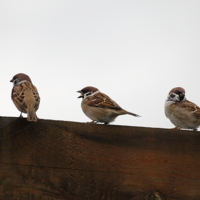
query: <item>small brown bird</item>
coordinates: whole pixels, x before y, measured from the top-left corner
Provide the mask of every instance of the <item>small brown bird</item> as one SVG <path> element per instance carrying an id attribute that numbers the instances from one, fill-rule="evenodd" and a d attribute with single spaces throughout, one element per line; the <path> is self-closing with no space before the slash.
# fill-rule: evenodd
<path id="1" fill-rule="evenodd" d="M 165 103 L 165 114 L 168 119 L 176 126 L 174 129 L 182 129 L 180 128 L 187 129 L 193 129 L 195 132 L 200 125 L 200 108 L 195 104 L 187 100 L 185 96 L 185 91 L 184 89 L 180 87 L 175 87 L 177 88 L 173 88 L 169 93 L 167 99 Z"/>
<path id="2" fill-rule="evenodd" d="M 81 96 L 77 97 L 79 98 L 83 98 L 81 105 L 83 111 L 86 115 L 88 117 L 93 121 L 90 123 L 96 123 L 101 122 L 105 124 L 109 124 L 109 123 L 114 121 L 117 116 L 127 114 L 137 117 L 141 117 L 139 115 L 129 112 L 121 108 L 118 104 L 105 94 L 100 92 L 97 88 L 89 86 L 88 86 L 77 92 L 81 93 Z"/>
<path id="3" fill-rule="evenodd" d="M 14 76 L 10 82 L 13 82 L 13 87 L 11 95 L 12 100 L 19 111 L 21 112 L 20 117 L 22 117 L 22 112 L 25 113 L 27 113 L 27 121 L 31 121 L 36 122 L 37 120 L 36 111 L 38 110 L 40 102 L 40 98 L 36 87 L 33 85 L 31 80 L 28 75 L 21 73 L 19 73 Z"/>

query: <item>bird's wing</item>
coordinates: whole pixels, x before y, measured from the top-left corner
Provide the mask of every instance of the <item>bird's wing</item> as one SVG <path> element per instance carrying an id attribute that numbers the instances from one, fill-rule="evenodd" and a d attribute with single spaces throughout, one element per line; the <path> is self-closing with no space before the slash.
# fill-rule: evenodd
<path id="1" fill-rule="evenodd" d="M 21 106 L 25 107 L 27 106 L 24 100 L 26 91 L 28 90 L 31 91 L 32 94 L 35 101 L 35 108 L 37 109 L 39 105 L 40 101 L 40 98 L 36 87 L 30 83 L 29 82 L 26 82 L 22 83 L 13 87 L 12 94 L 12 99 L 18 104 L 23 105 Z"/>
<path id="2" fill-rule="evenodd" d="M 105 94 L 103 93 L 98 93 L 96 94 L 88 97 L 89 102 L 88 105 L 90 106 L 102 108 L 116 109 L 118 110 L 122 109 L 118 104 Z"/>
<path id="3" fill-rule="evenodd" d="M 187 110 L 189 112 L 195 113 L 193 114 L 198 118 L 200 118 L 200 108 L 195 104 L 194 103 L 187 100 L 182 103 L 178 104 L 181 108 Z"/>

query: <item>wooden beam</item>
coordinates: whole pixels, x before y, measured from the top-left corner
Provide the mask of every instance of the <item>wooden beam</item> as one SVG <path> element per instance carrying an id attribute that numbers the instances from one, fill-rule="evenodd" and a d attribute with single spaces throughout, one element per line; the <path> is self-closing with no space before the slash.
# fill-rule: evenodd
<path id="1" fill-rule="evenodd" d="M 24 200 L 86 200 L 151 200 L 155 199 L 160 200 L 200 200 L 200 136 L 199 132 L 164 129 L 123 126 L 91 124 L 62 121 L 44 120 L 40 119 L 37 123 L 30 123 L 25 119 L 5 117 L 0 117 L 0 199 L 13 200 L 21 199 Z"/>

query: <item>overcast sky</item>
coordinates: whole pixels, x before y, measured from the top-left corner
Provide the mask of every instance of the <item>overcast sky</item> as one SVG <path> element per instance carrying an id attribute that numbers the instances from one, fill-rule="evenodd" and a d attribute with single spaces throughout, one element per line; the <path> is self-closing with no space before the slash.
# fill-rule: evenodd
<path id="1" fill-rule="evenodd" d="M 38 118 L 82 122 L 92 121 L 83 114 L 81 107 L 81 100 L 76 92 L 86 86 L 94 86 L 112 98 L 124 109 L 143 116 L 139 119 L 129 115 L 120 116 L 111 124 L 148 127 L 173 128 L 174 126 L 164 115 L 164 105 L 168 92 L 174 87 L 180 86 L 186 89 L 186 98 L 200 106 L 200 0 L 194 0 L 103 0 L 99 1 L 89 0 L 37 0 L 33 1 L 21 0 L 0 0 L 0 67 L 1 103 L 0 116 L 17 116 L 21 114 L 14 105 L 10 97 L 13 85 L 9 82 L 16 73 L 24 73 L 29 75 L 39 92 L 41 99 L 40 107 L 37 113 Z"/>

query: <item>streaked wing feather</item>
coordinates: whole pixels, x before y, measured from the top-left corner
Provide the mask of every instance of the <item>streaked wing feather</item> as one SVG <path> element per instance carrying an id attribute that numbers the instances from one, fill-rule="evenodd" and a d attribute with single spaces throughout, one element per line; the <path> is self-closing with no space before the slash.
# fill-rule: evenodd
<path id="1" fill-rule="evenodd" d="M 200 118 L 200 110 L 199 106 L 198 106 L 192 102 L 191 102 L 187 100 L 183 102 L 185 103 L 181 105 L 182 104 L 180 104 L 182 108 L 186 109 L 190 112 L 193 112 L 197 118 Z"/>
<path id="2" fill-rule="evenodd" d="M 36 103 L 35 107 L 38 107 L 40 102 L 40 98 L 37 90 L 35 86 L 28 82 L 24 82 L 19 85 L 15 86 L 12 91 L 12 96 L 18 104 L 20 104 L 24 107 L 26 107 L 26 105 L 24 101 L 25 93 L 24 95 L 25 90 L 30 89 L 32 90 L 34 98 Z"/>
<path id="3" fill-rule="evenodd" d="M 25 97 L 23 89 L 20 85 L 16 86 L 15 86 L 12 91 L 12 97 L 15 101 L 16 103 L 26 108 L 26 104 L 24 102 L 24 97 Z"/>
<path id="4" fill-rule="evenodd" d="M 116 109 L 118 110 L 123 109 L 120 106 L 109 97 L 106 95 L 102 93 L 98 93 L 93 96 L 88 97 L 89 102 L 90 101 L 88 105 L 91 106 L 95 107 L 104 108 Z"/>
<path id="5" fill-rule="evenodd" d="M 36 107 L 38 107 L 40 102 L 40 99 L 39 94 L 35 86 L 31 85 L 33 86 L 33 95 L 35 99 L 36 103 Z"/>

